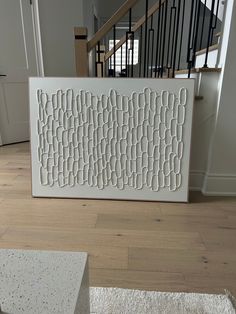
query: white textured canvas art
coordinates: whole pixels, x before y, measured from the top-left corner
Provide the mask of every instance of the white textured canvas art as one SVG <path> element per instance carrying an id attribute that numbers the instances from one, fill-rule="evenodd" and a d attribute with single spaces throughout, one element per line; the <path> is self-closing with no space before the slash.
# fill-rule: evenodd
<path id="1" fill-rule="evenodd" d="M 130 79 L 62 78 L 31 78 L 30 83 L 30 109 L 31 131 L 32 173 L 32 196 L 61 197 L 102 198 L 174 201 L 187 201 L 188 195 L 189 166 L 194 84 L 192 79 Z"/>

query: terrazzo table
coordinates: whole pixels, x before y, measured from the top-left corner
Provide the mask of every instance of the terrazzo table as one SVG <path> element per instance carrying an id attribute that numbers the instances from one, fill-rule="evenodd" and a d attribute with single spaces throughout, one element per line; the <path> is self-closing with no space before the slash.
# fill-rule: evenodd
<path id="1" fill-rule="evenodd" d="M 10 250 L 0 249 L 0 301 L 1 309 L 4 314 L 18 314 L 22 313 L 27 314 L 85 314 L 89 314 L 89 291 L 88 276 L 87 253 L 75 252 L 32 251 L 26 250 Z"/>

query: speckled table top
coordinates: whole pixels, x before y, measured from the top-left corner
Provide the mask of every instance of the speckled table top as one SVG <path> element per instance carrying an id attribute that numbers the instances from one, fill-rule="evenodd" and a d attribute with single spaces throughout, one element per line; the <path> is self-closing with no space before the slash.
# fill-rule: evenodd
<path id="1" fill-rule="evenodd" d="M 3 313 L 16 314 L 20 313 L 35 314 L 39 313 L 48 314 L 59 313 L 67 314 L 74 313 L 82 281 L 83 275 L 86 265 L 87 257 L 87 253 L 75 252 L 32 251 L 24 250 L 12 250 L 0 249 L 0 302 Z"/>

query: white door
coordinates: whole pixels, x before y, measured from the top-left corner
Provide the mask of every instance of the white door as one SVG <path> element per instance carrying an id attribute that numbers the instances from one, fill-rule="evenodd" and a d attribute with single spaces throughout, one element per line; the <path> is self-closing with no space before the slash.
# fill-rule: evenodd
<path id="1" fill-rule="evenodd" d="M 28 82 L 29 76 L 37 76 L 37 68 L 36 53 L 34 37 L 33 19 L 30 0 L 0 0 L 0 140 L 2 140 L 2 144 L 6 144 L 29 140 L 29 125 Z"/>

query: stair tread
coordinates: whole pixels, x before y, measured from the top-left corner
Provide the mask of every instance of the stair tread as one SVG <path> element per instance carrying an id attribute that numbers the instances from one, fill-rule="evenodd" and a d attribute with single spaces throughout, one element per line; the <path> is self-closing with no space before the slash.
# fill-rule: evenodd
<path id="1" fill-rule="evenodd" d="M 219 32 L 214 35 L 216 37 L 220 37 L 222 34 L 222 32 Z"/>
<path id="2" fill-rule="evenodd" d="M 198 56 L 206 53 L 207 48 L 203 48 L 205 49 L 202 49 L 196 52 L 196 56 Z M 218 49 L 219 45 L 217 44 L 213 44 L 215 45 L 209 46 L 209 51 L 213 51 Z"/>
<path id="3" fill-rule="evenodd" d="M 202 67 L 204 68 L 195 68 L 191 69 L 191 73 L 195 73 L 208 72 L 221 72 L 221 68 L 206 68 Z M 179 70 L 175 71 L 175 74 L 187 74 L 189 70 L 187 69 L 182 69 L 184 70 Z"/>

